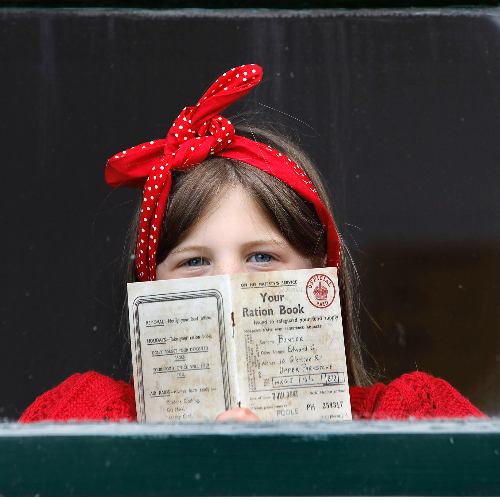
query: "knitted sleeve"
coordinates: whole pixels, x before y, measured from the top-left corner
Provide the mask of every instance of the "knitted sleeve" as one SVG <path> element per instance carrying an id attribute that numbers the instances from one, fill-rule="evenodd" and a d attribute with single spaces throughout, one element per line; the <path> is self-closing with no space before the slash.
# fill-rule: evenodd
<path id="1" fill-rule="evenodd" d="M 89 372 L 82 375 L 76 374 L 70 377 L 60 385 L 37 398 L 33 404 L 28 407 L 19 420 L 22 424 L 46 420 L 67 422 L 71 420 L 116 421 L 136 421 L 136 415 L 134 391 L 133 387 L 123 381 L 116 381 L 106 376 L 101 375 L 95 372 Z"/>
<path id="2" fill-rule="evenodd" d="M 455 389 L 445 381 L 420 372 L 414 372 L 403 376 L 386 386 L 380 382 L 369 388 L 351 387 L 350 392 L 353 418 L 364 419 L 407 419 L 411 417 L 416 419 L 435 418 L 453 418 L 486 417 Z"/>

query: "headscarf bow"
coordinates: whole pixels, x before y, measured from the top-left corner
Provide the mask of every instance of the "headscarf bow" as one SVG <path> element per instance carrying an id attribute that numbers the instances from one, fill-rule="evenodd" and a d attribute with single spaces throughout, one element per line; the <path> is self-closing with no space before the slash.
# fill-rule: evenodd
<path id="1" fill-rule="evenodd" d="M 262 69 L 257 65 L 251 64 L 234 68 L 220 76 L 194 107 L 185 108 L 174 122 L 165 139 L 151 141 L 121 152 L 109 159 L 106 166 L 105 179 L 110 187 L 125 186 L 144 188 L 140 225 L 136 253 L 136 267 L 139 280 L 144 281 L 156 279 L 156 254 L 160 228 L 171 185 L 171 171 L 192 168 L 211 156 L 219 156 L 239 160 L 262 170 L 279 179 L 296 191 L 300 196 L 313 204 L 327 233 L 327 253 L 329 266 L 338 266 L 340 250 L 338 236 L 330 214 L 319 198 L 315 188 L 304 172 L 290 159 L 270 146 L 235 135 L 234 128 L 230 121 L 220 115 L 222 111 L 249 92 L 262 78 Z"/>

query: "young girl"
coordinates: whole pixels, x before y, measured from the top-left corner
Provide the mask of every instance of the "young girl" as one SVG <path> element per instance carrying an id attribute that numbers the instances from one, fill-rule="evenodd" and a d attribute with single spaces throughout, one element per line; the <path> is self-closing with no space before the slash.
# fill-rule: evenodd
<path id="1" fill-rule="evenodd" d="M 355 273 L 348 252 L 338 231 L 324 187 L 312 163 L 298 147 L 280 135 L 253 127 L 235 127 L 219 113 L 247 93 L 262 80 L 262 69 L 256 65 L 244 65 L 224 73 L 208 90 L 195 106 L 184 109 L 171 127 L 166 139 L 151 141 L 121 152 L 108 161 L 105 176 L 110 187 L 126 185 L 143 189 L 142 202 L 132 222 L 127 281 L 184 278 L 193 276 L 334 266 L 338 267 L 341 302 L 353 418 L 466 417 L 484 415 L 444 381 L 419 372 L 406 375 L 386 386 L 380 383 L 374 385 L 363 364 L 361 343 L 357 325 L 358 314 Z M 54 389 L 39 397 L 22 415 L 20 422 L 47 420 L 136 420 L 133 386 L 92 372 L 74 375 Z M 219 415 L 218 420 L 259 420 L 248 410 L 239 407 Z"/>

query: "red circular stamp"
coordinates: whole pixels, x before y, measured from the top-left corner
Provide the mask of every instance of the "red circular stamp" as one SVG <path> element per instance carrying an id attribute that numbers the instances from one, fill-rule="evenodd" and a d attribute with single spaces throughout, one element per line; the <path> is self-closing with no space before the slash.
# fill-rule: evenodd
<path id="1" fill-rule="evenodd" d="M 306 286 L 306 292 L 309 302 L 314 306 L 318 308 L 325 308 L 331 305 L 336 295 L 336 289 L 334 283 L 331 278 L 323 274 L 316 274 L 309 279 Z"/>

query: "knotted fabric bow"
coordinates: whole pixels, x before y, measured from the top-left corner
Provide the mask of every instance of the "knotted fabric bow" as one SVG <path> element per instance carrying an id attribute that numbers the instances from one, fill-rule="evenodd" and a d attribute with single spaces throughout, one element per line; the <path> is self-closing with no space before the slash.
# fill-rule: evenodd
<path id="1" fill-rule="evenodd" d="M 136 267 L 139 280 L 144 281 L 156 279 L 156 257 L 160 228 L 171 185 L 171 171 L 192 168 L 211 156 L 219 156 L 239 160 L 260 169 L 284 182 L 306 200 L 312 203 L 327 234 L 327 253 L 329 266 L 338 266 L 340 249 L 338 236 L 330 214 L 319 198 L 316 189 L 303 171 L 290 159 L 270 146 L 235 135 L 234 128 L 230 121 L 220 115 L 223 110 L 250 91 L 262 78 L 262 69 L 257 65 L 251 64 L 234 68 L 220 76 L 194 107 L 185 108 L 173 124 L 165 139 L 151 141 L 121 152 L 109 159 L 106 166 L 105 175 L 106 181 L 110 187 L 125 186 L 144 188 L 141 218 L 136 253 Z"/>

